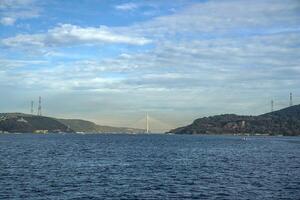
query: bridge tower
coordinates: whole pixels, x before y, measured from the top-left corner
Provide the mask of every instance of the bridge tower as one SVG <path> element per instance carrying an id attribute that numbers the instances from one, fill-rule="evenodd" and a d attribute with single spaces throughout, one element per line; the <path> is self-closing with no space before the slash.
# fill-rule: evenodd
<path id="1" fill-rule="evenodd" d="M 147 112 L 146 115 L 146 133 L 149 133 L 149 117 Z"/>

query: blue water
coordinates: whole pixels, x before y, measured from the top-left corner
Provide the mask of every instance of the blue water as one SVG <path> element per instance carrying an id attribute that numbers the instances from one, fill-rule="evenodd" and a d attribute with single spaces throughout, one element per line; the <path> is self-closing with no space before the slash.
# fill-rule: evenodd
<path id="1" fill-rule="evenodd" d="M 300 137 L 248 137 L 246 141 L 237 136 L 161 135 L 43 135 L 22 134 L 24 135 L 0 135 L 0 199 L 231 199 L 300 199 Z"/>

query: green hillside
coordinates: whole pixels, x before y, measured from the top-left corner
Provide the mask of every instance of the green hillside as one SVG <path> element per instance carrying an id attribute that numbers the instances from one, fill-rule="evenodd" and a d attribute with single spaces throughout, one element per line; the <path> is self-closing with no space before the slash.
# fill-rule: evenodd
<path id="1" fill-rule="evenodd" d="M 49 117 L 40 116 L 24 114 L 22 113 L 0 113 L 0 131 L 3 132 L 11 132 L 30 133 L 45 130 L 49 132 L 74 132 L 72 129 L 53 118 Z"/>
<path id="2" fill-rule="evenodd" d="M 58 119 L 58 121 L 68 126 L 73 130 L 77 132 L 81 132 L 100 133 L 142 133 L 145 131 L 142 129 L 138 129 L 122 127 L 117 127 L 105 126 L 99 125 L 89 121 L 78 119 Z"/>
<path id="3" fill-rule="evenodd" d="M 187 126 L 174 129 L 169 131 L 170 133 L 181 134 L 257 134 L 280 135 L 284 135 L 291 136 L 300 135 L 300 105 L 296 105 L 273 112 L 257 116 L 242 116 L 231 114 L 219 115 L 210 117 L 206 117 L 197 119 L 191 124 Z"/>
<path id="4" fill-rule="evenodd" d="M 142 129 L 136 129 L 132 128 L 120 127 L 102 126 L 89 121 L 78 119 L 56 119 L 56 118 L 32 115 L 21 113 L 0 113 L 0 132 L 24 133 L 43 132 L 63 132 L 70 133 L 74 132 L 105 133 L 142 133 L 145 131 Z"/>

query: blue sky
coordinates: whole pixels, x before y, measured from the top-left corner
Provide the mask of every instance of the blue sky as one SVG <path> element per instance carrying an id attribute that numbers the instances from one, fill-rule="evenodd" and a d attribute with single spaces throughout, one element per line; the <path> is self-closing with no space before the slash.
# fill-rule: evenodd
<path id="1" fill-rule="evenodd" d="M 274 100 L 276 110 L 288 106 L 289 91 L 294 93 L 294 104 L 300 103 L 300 2 L 296 0 L 255 0 L 251 1 L 233 0 L 164 0 L 125 1 L 115 0 L 106 1 L 100 0 L 53 0 L 49 1 L 27 0 L 0 0 L 0 88 L 2 96 L 0 103 L 0 112 L 30 112 L 30 100 L 37 102 L 38 96 L 43 96 L 43 114 L 67 118 L 85 118 L 101 124 L 120 126 L 142 126 L 136 124 L 145 112 L 169 125 L 156 125 L 156 129 L 167 129 L 187 124 L 197 117 L 226 113 L 249 114 L 261 114 L 270 110 L 270 100 Z"/>

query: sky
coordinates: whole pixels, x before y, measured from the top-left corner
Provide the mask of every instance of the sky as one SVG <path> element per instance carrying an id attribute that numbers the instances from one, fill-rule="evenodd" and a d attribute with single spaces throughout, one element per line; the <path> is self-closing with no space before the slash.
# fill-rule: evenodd
<path id="1" fill-rule="evenodd" d="M 142 127 L 146 111 L 156 122 L 151 129 L 164 130 L 188 124 L 200 117 L 228 113 L 255 115 L 269 112 L 271 108 L 271 100 L 274 100 L 274 110 L 289 106 L 289 93 L 293 92 L 293 104 L 300 104 L 300 0 L 163 0 L 142 0 L 138 1 L 106 0 L 0 0 L 0 112 L 30 112 L 30 101 L 35 101 L 35 113 L 37 109 L 38 96 L 42 96 L 42 111 L 43 115 L 65 118 L 80 118 L 90 120 L 102 125 Z"/>

